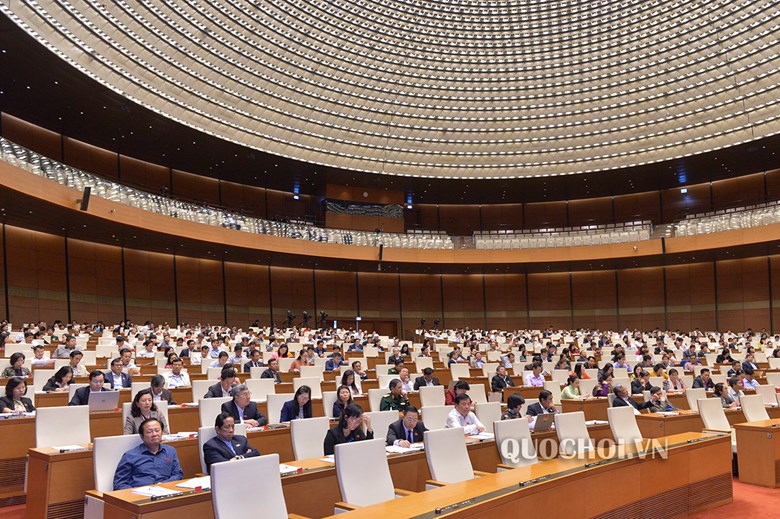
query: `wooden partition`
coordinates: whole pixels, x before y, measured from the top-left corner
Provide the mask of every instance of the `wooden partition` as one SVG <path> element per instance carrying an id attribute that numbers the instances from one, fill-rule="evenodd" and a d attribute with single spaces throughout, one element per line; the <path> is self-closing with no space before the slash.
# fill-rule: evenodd
<path id="1" fill-rule="evenodd" d="M 69 281 L 71 314 L 77 316 L 82 322 L 96 322 L 101 320 L 105 323 L 117 323 L 124 319 L 123 275 L 122 266 L 122 248 L 79 240 L 69 239 L 67 243 L 68 253 L 68 277 Z"/>

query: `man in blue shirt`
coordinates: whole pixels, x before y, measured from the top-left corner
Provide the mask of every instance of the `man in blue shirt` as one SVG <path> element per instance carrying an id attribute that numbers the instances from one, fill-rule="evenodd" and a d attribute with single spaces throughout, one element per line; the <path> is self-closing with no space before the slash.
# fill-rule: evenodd
<path id="1" fill-rule="evenodd" d="M 162 426 L 156 418 L 150 418 L 141 423 L 139 430 L 143 443 L 126 452 L 122 457 L 117 467 L 114 478 L 114 490 L 138 487 L 179 480 L 183 478 L 183 473 L 174 447 L 162 444 Z"/>

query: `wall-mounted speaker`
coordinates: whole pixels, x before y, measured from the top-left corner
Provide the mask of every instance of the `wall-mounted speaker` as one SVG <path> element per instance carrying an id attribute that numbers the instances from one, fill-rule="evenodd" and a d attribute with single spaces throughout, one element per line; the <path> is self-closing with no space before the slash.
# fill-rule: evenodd
<path id="1" fill-rule="evenodd" d="M 89 203 L 91 191 L 91 187 L 87 185 L 84 189 L 83 195 L 81 200 L 79 201 L 81 202 L 80 209 L 82 211 L 87 211 Z"/>

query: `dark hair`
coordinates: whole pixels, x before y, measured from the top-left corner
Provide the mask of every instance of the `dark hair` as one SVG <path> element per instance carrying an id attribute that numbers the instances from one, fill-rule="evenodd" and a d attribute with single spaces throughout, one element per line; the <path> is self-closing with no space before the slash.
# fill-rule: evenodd
<path id="1" fill-rule="evenodd" d="M 156 418 L 148 418 L 143 421 L 139 426 L 139 434 L 143 439 L 144 433 L 144 429 L 147 423 L 149 423 L 153 421 L 159 423 L 162 430 L 162 423 Z"/>
<path id="2" fill-rule="evenodd" d="M 103 371 L 99 370 L 93 370 L 89 375 L 89 380 L 91 381 L 95 378 L 99 376 L 104 376 L 104 375 Z"/>
<path id="3" fill-rule="evenodd" d="M 466 381 L 460 380 L 454 384 L 453 389 L 456 390 L 470 390 L 470 386 Z"/>
<path id="4" fill-rule="evenodd" d="M 361 406 L 355 403 L 349 403 L 345 408 L 341 415 L 339 419 L 339 425 L 342 429 L 346 428 L 347 423 L 347 419 L 353 417 L 359 417 L 363 415 L 363 410 Z"/>
<path id="5" fill-rule="evenodd" d="M 116 364 L 122 364 L 121 358 L 115 358 L 110 362 L 110 366 L 112 366 Z"/>
<path id="6" fill-rule="evenodd" d="M 541 362 L 535 361 L 534 361 L 531 366 L 532 370 L 537 368 L 542 369 L 543 366 Z"/>
<path id="7" fill-rule="evenodd" d="M 229 418 L 233 418 L 233 417 L 230 413 L 224 412 L 222 412 L 216 416 L 215 423 L 215 427 L 217 428 L 221 428 L 224 424 L 225 420 Z"/>
<path id="8" fill-rule="evenodd" d="M 348 386 L 352 390 L 358 391 L 357 385 L 355 381 L 356 377 L 356 373 L 350 369 L 348 369 L 343 372 L 341 380 L 341 385 Z M 347 380 L 350 375 L 354 378 L 351 385 L 347 385 Z"/>
<path id="9" fill-rule="evenodd" d="M 231 367 L 226 367 L 224 368 L 223 368 L 220 374 L 220 380 L 224 380 L 228 378 L 233 378 L 237 376 L 237 373 L 235 369 Z"/>
<path id="10" fill-rule="evenodd" d="M 724 387 L 725 387 L 723 383 L 717 383 L 716 385 L 715 383 L 714 389 L 715 395 L 720 396 L 720 395 L 724 389 Z"/>
<path id="11" fill-rule="evenodd" d="M 706 372 L 708 373 L 711 371 L 707 368 L 702 368 L 700 371 L 700 375 Z"/>
<path id="12" fill-rule="evenodd" d="M 183 364 L 183 359 L 182 359 L 178 356 L 172 357 L 174 358 L 169 359 L 169 361 L 171 365 L 177 362 L 182 362 Z"/>
<path id="13" fill-rule="evenodd" d="M 403 412 L 403 416 L 406 416 L 409 412 L 413 412 L 418 414 L 419 417 L 419 411 L 415 406 L 409 405 L 404 408 Z"/>
<path id="14" fill-rule="evenodd" d="M 582 374 L 583 366 L 580 362 L 574 366 L 574 370 L 573 370 L 577 378 L 582 378 L 583 376 Z M 571 377 L 572 376 L 568 377 L 571 378 Z"/>
<path id="15" fill-rule="evenodd" d="M 511 393 L 507 399 L 507 405 L 508 409 L 515 409 L 521 407 L 525 403 L 525 399 L 518 393 Z"/>
<path id="16" fill-rule="evenodd" d="M 21 384 L 26 384 L 25 380 L 20 377 L 11 377 L 8 381 L 5 388 L 5 394 L 8 399 L 13 399 L 13 390 Z"/>
<path id="17" fill-rule="evenodd" d="M 664 365 L 661 363 L 659 363 L 655 365 L 653 369 L 657 375 L 661 369 L 665 369 Z"/>
<path id="18" fill-rule="evenodd" d="M 472 401 L 467 393 L 463 393 L 461 394 L 456 396 L 455 399 L 455 403 L 456 405 L 460 403 L 465 400 L 467 400 Z"/>
<path id="19" fill-rule="evenodd" d="M 55 382 L 62 383 L 64 378 L 65 377 L 67 373 L 71 373 L 72 376 L 73 372 L 73 369 L 68 366 L 63 366 L 54 374 L 53 378 Z"/>
<path id="20" fill-rule="evenodd" d="M 399 379 L 395 378 L 391 380 L 389 384 L 389 389 L 391 390 L 401 384 L 401 380 Z"/>
<path id="21" fill-rule="evenodd" d="M 229 358 L 229 354 L 227 352 L 223 351 L 221 351 L 218 355 L 218 359 L 223 358 Z"/>
<path id="22" fill-rule="evenodd" d="M 649 376 L 649 373 L 647 371 L 643 370 L 639 373 L 640 378 L 641 377 L 645 377 Z"/>
<path id="23" fill-rule="evenodd" d="M 145 395 L 149 395 L 152 399 L 152 405 L 150 409 L 152 411 L 158 411 L 157 407 L 154 401 L 151 389 L 143 389 L 137 393 L 133 399 L 131 406 L 131 414 L 134 418 L 140 416 L 140 409 L 138 403 L 141 397 Z"/>
<path id="24" fill-rule="evenodd" d="M 754 375 L 754 369 L 748 366 L 744 368 L 743 373 L 745 375 Z"/>
<path id="25" fill-rule="evenodd" d="M 347 389 L 349 393 L 350 396 L 348 401 L 347 404 L 348 405 L 353 403 L 352 393 L 349 387 L 349 386 L 344 385 L 340 385 L 337 389 L 336 394 L 337 402 L 340 402 L 340 398 L 339 396 L 341 392 L 342 389 Z"/>
<path id="26" fill-rule="evenodd" d="M 670 368 L 667 375 L 678 374 L 678 370 L 674 368 Z"/>
<path id="27" fill-rule="evenodd" d="M 305 393 L 309 395 L 309 399 L 304 406 L 304 416 L 311 415 L 311 409 L 312 405 L 311 398 L 311 388 L 306 385 L 301 385 L 296 391 L 294 395 L 293 401 L 294 411 L 294 416 L 297 417 L 300 411 L 300 406 L 298 402 L 298 396 Z"/>
<path id="28" fill-rule="evenodd" d="M 250 350 L 249 355 L 250 359 L 256 352 L 258 355 L 262 352 L 256 348 L 252 348 L 254 349 Z"/>
<path id="29" fill-rule="evenodd" d="M 730 387 L 731 385 L 732 389 L 734 387 L 740 382 L 740 378 L 736 376 L 732 376 L 728 381 Z"/>
<path id="30" fill-rule="evenodd" d="M 570 375 L 567 380 L 567 385 L 571 386 L 577 380 L 579 380 L 579 377 L 576 375 Z"/>
<path id="31" fill-rule="evenodd" d="M 10 358 L 10 364 L 13 365 L 21 358 L 24 362 L 25 356 L 24 354 L 20 352 L 15 352 L 17 353 L 12 354 Z"/>
<path id="32" fill-rule="evenodd" d="M 553 395 L 550 391 L 542 389 L 539 394 L 539 401 L 545 400 L 551 396 Z"/>
<path id="33" fill-rule="evenodd" d="M 653 395 L 658 393 L 661 392 L 661 388 L 657 386 L 653 386 L 650 390 L 650 394 Z"/>
<path id="34" fill-rule="evenodd" d="M 119 350 L 120 358 L 124 353 L 129 352 L 131 353 L 131 350 L 128 348 L 123 348 Z"/>
<path id="35" fill-rule="evenodd" d="M 165 379 L 162 375 L 158 374 L 152 377 L 150 381 L 150 387 L 154 388 L 158 388 L 164 386 L 165 384 Z"/>
<path id="36" fill-rule="evenodd" d="M 433 373 L 433 369 L 429 367 L 427 367 L 422 370 L 423 375 L 432 375 Z"/>

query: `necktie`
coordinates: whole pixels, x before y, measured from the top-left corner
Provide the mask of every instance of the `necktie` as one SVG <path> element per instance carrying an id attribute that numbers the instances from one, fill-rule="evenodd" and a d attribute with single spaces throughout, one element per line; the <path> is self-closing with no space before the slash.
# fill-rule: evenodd
<path id="1" fill-rule="evenodd" d="M 407 430 L 407 439 L 409 443 L 413 443 L 412 431 L 411 430 Z"/>

